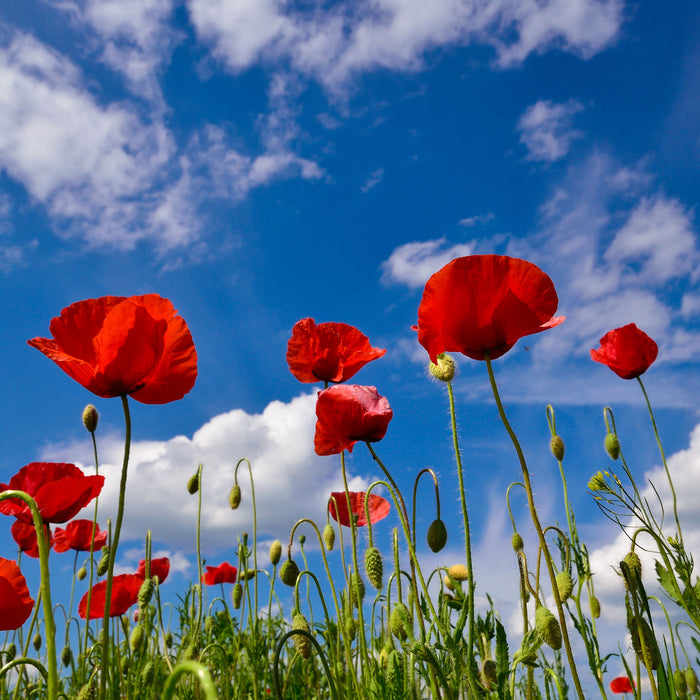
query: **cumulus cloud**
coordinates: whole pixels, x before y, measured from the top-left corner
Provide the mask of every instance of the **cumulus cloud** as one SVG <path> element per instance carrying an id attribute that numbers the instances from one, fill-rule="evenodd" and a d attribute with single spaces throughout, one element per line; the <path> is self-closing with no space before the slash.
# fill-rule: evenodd
<path id="1" fill-rule="evenodd" d="M 565 103 L 556 103 L 546 100 L 541 100 L 529 106 L 518 121 L 517 129 L 521 133 L 520 142 L 524 144 L 528 151 L 527 160 L 553 162 L 566 156 L 573 141 L 582 136 L 581 132 L 572 128 L 572 117 L 581 110 L 582 106 L 576 100 L 570 100 Z"/>
<path id="2" fill-rule="evenodd" d="M 343 483 L 338 459 L 317 456 L 313 449 L 316 395 L 302 395 L 287 403 L 273 401 L 259 414 L 252 415 L 238 409 L 213 417 L 190 437 L 178 436 L 166 441 L 138 441 L 132 444 L 127 489 L 123 538 L 127 540 L 141 540 L 150 528 L 154 541 L 173 550 L 194 551 L 198 499 L 186 491 L 187 479 L 203 464 L 202 489 L 202 542 L 205 549 L 231 547 L 240 531 L 254 532 L 250 479 L 245 462 L 238 471 L 238 482 L 243 490 L 240 508 L 232 512 L 228 500 L 237 461 L 245 456 L 251 463 L 256 497 L 258 533 L 262 537 L 285 539 L 296 520 L 308 516 L 324 523 L 327 500 L 331 491 L 343 490 Z M 100 523 L 115 517 L 124 440 L 119 437 L 102 436 L 99 441 L 100 473 L 107 477 L 100 501 Z M 76 462 L 88 471 L 92 460 L 90 450 L 82 444 L 46 447 L 41 458 Z M 357 474 L 350 479 L 350 490 L 363 490 L 369 482 Z M 358 450 L 347 468 L 352 472 L 355 459 L 359 470 L 366 469 L 371 462 L 362 463 L 362 451 Z"/>

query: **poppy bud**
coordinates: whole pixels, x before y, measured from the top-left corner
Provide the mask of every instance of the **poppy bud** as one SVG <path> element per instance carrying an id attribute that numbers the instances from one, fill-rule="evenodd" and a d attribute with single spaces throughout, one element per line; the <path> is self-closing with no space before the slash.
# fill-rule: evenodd
<path id="1" fill-rule="evenodd" d="M 512 547 L 515 552 L 519 552 L 523 550 L 524 545 L 522 537 L 519 533 L 515 532 L 512 536 Z"/>
<path id="2" fill-rule="evenodd" d="M 324 528 L 323 533 L 323 538 L 327 551 L 332 551 L 334 546 L 335 538 L 335 533 L 334 529 L 330 523 L 327 523 Z"/>
<path id="3" fill-rule="evenodd" d="M 90 433 L 94 433 L 96 429 L 98 422 L 98 414 L 97 410 L 94 405 L 88 404 L 84 409 L 82 416 L 82 421 L 85 427 Z"/>
<path id="4" fill-rule="evenodd" d="M 280 570 L 280 580 L 285 584 L 291 587 L 294 586 L 299 575 L 299 569 L 296 563 L 289 557 L 283 564 Z"/>
<path id="5" fill-rule="evenodd" d="M 375 589 L 380 590 L 382 589 L 383 569 L 383 563 L 380 551 L 375 547 L 369 547 L 365 554 L 365 569 L 368 579 Z"/>
<path id="6" fill-rule="evenodd" d="M 451 591 L 454 591 L 454 584 L 452 579 L 447 575 L 445 575 L 443 579 L 443 582 L 446 588 L 447 588 Z"/>
<path id="7" fill-rule="evenodd" d="M 155 673 L 156 669 L 155 664 L 151 659 L 145 665 L 141 673 L 141 679 L 142 683 L 146 686 L 150 686 L 152 684 L 155 677 Z"/>
<path id="8" fill-rule="evenodd" d="M 460 582 L 468 580 L 468 570 L 466 566 L 461 564 L 457 564 L 452 566 L 447 569 L 448 575 L 453 579 Z"/>
<path id="9" fill-rule="evenodd" d="M 345 619 L 345 632 L 347 637 L 351 643 L 355 640 L 356 634 L 356 626 L 355 621 L 353 617 L 348 615 Z"/>
<path id="10" fill-rule="evenodd" d="M 215 621 L 213 617 L 208 616 L 205 620 L 204 629 L 205 637 L 210 637 L 214 629 Z"/>
<path id="11" fill-rule="evenodd" d="M 173 636 L 171 632 L 167 632 L 165 636 L 165 645 L 168 649 L 172 647 L 173 643 Z"/>
<path id="12" fill-rule="evenodd" d="M 39 651 L 41 647 L 42 643 L 42 638 L 40 634 L 36 633 L 33 638 L 32 643 L 33 648 L 37 651 Z"/>
<path id="13" fill-rule="evenodd" d="M 311 640 L 304 634 L 296 634 L 294 637 L 294 641 L 295 647 L 300 655 L 307 660 L 311 655 Z M 296 613 L 293 617 L 292 628 L 294 630 L 300 630 L 310 634 L 310 627 L 304 615 L 300 613 Z"/>
<path id="14" fill-rule="evenodd" d="M 269 554 L 270 561 L 273 566 L 277 565 L 281 557 L 282 549 L 282 543 L 278 540 L 276 540 L 270 545 Z"/>
<path id="15" fill-rule="evenodd" d="M 636 587 L 637 575 L 641 580 L 642 572 L 642 565 L 639 556 L 632 550 L 626 554 L 622 562 L 620 562 L 621 568 L 625 565 L 628 570 L 629 575 L 626 575 L 623 568 L 623 577 L 626 587 Z"/>
<path id="16" fill-rule="evenodd" d="M 454 377 L 456 370 L 456 365 L 454 359 L 446 353 L 442 353 L 436 356 L 437 364 L 429 362 L 429 371 L 432 376 L 441 381 L 446 382 L 450 382 Z"/>
<path id="17" fill-rule="evenodd" d="M 651 629 L 646 619 L 639 617 L 631 616 L 628 623 L 628 629 L 630 633 L 633 648 L 640 661 L 645 663 L 644 659 L 645 653 L 649 660 L 651 668 L 657 670 L 661 662 L 660 654 L 657 642 Z"/>
<path id="18" fill-rule="evenodd" d="M 130 636 L 129 642 L 131 650 L 135 653 L 139 651 L 143 644 L 145 633 L 144 629 L 142 625 L 137 625 L 133 630 Z"/>
<path id="19" fill-rule="evenodd" d="M 187 490 L 189 494 L 193 495 L 197 493 L 199 489 L 199 473 L 197 472 L 192 475 L 188 480 L 187 485 Z"/>
<path id="20" fill-rule="evenodd" d="M 99 689 L 96 681 L 93 675 L 88 681 L 81 689 L 77 695 L 76 700 L 97 700 L 99 693 Z"/>
<path id="21" fill-rule="evenodd" d="M 400 640 L 405 640 L 412 631 L 412 625 L 410 613 L 405 604 L 401 603 L 397 603 L 392 609 L 389 620 L 389 628 L 392 634 Z"/>
<path id="22" fill-rule="evenodd" d="M 243 588 L 241 584 L 237 582 L 234 586 L 232 592 L 232 596 L 233 606 L 237 611 L 240 607 L 243 593 Z"/>
<path id="23" fill-rule="evenodd" d="M 102 555 L 98 561 L 97 568 L 97 572 L 98 576 L 102 576 L 107 572 L 109 564 L 109 547 L 104 547 L 102 551 Z"/>
<path id="24" fill-rule="evenodd" d="M 556 576 L 556 583 L 560 599 L 562 603 L 569 599 L 573 590 L 573 582 L 571 576 L 568 571 L 561 571 Z"/>
<path id="25" fill-rule="evenodd" d="M 358 607 L 360 606 L 365 595 L 365 585 L 360 575 L 354 572 L 350 574 L 349 580 L 350 600 L 352 605 Z M 359 601 L 358 603 L 357 596 L 359 592 Z"/>
<path id="26" fill-rule="evenodd" d="M 590 606 L 592 615 L 594 619 L 598 619 L 600 616 L 601 608 L 599 599 L 593 595 L 590 600 Z"/>
<path id="27" fill-rule="evenodd" d="M 487 692 L 491 692 L 495 690 L 498 682 L 496 664 L 493 659 L 488 658 L 482 662 L 480 670 L 480 681 L 483 687 Z"/>
<path id="28" fill-rule="evenodd" d="M 151 599 L 155 586 L 154 580 L 152 578 L 148 578 L 143 581 L 139 590 L 137 599 L 139 608 L 143 608 L 147 606 Z"/>
<path id="29" fill-rule="evenodd" d="M 550 445 L 550 449 L 553 455 L 559 462 L 563 461 L 565 451 L 565 447 L 562 439 L 559 435 L 555 435 L 551 437 Z"/>
<path id="30" fill-rule="evenodd" d="M 120 658 L 119 665 L 122 675 L 126 676 L 131 666 L 130 657 L 125 655 Z"/>
<path id="31" fill-rule="evenodd" d="M 673 678 L 676 694 L 679 700 L 685 700 L 687 697 L 687 684 L 684 672 L 681 670 L 676 670 L 673 674 Z"/>
<path id="32" fill-rule="evenodd" d="M 559 622 L 551 612 L 545 607 L 540 604 L 537 608 L 535 618 L 535 627 L 538 634 L 544 643 L 548 644 L 552 649 L 557 650 L 561 648 L 562 644 L 562 634 Z"/>
<path id="33" fill-rule="evenodd" d="M 428 530 L 427 537 L 427 541 L 430 548 L 434 553 L 436 553 L 442 550 L 446 544 L 448 535 L 444 522 L 440 519 L 436 519 L 431 524 Z"/>
<path id="34" fill-rule="evenodd" d="M 61 661 L 66 668 L 71 665 L 71 663 L 73 660 L 73 653 L 70 646 L 64 646 L 61 652 Z"/>
<path id="35" fill-rule="evenodd" d="M 387 684 L 390 691 L 390 697 L 400 698 L 405 697 L 404 688 L 404 681 L 403 666 L 399 652 L 394 649 L 389 653 L 387 661 Z"/>
<path id="36" fill-rule="evenodd" d="M 229 500 L 230 506 L 232 510 L 236 510 L 239 506 L 241 501 L 241 491 L 240 486 L 236 483 L 232 488 L 230 493 Z"/>
<path id="37" fill-rule="evenodd" d="M 692 693 L 696 693 L 698 689 L 698 679 L 696 674 L 692 667 L 687 667 L 684 672 L 686 683 L 687 689 Z"/>
<path id="38" fill-rule="evenodd" d="M 306 541 L 306 537 L 304 534 L 300 534 L 298 538 L 299 543 L 302 547 L 304 545 Z"/>
<path id="39" fill-rule="evenodd" d="M 86 567 L 82 566 L 84 567 L 79 568 L 77 572 L 76 571 L 76 576 L 79 581 L 81 581 L 85 579 L 87 575 L 87 572 Z"/>
<path id="40" fill-rule="evenodd" d="M 604 441 L 605 449 L 611 459 L 616 460 L 619 458 L 620 452 L 620 445 L 618 436 L 614 433 L 607 433 Z"/>
<path id="41" fill-rule="evenodd" d="M 4 651 L 6 656 L 7 656 L 8 661 L 14 660 L 14 659 L 16 655 L 16 644 L 12 643 L 6 647 Z"/>

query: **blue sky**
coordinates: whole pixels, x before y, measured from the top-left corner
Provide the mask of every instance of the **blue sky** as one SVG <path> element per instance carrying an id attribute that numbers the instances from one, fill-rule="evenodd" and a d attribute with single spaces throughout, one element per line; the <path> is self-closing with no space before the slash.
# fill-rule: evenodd
<path id="1" fill-rule="evenodd" d="M 249 507 L 231 514 L 224 499 L 236 459 L 247 455 L 255 468 L 261 534 L 284 540 L 296 517 L 322 515 L 327 493 L 340 486 L 338 460 L 313 455 L 313 389 L 296 383 L 285 365 L 286 343 L 294 323 L 303 317 L 352 323 L 389 352 L 355 377 L 387 396 L 396 414 L 379 451 L 408 494 L 418 469 L 432 465 L 445 482 L 446 507 L 457 507 L 444 391 L 425 377 L 425 354 L 411 330 L 426 277 L 454 257 L 474 253 L 505 253 L 532 260 L 553 277 L 566 323 L 522 342 L 494 364 L 507 407 L 526 446 L 544 519 L 563 519 L 556 465 L 547 452 L 546 404 L 553 403 L 567 448 L 566 467 L 577 517 L 601 563 L 600 579 L 614 586 L 604 555 L 613 563 L 625 544 L 606 550 L 618 533 L 595 509 L 584 488 L 592 472 L 604 467 L 602 406 L 614 406 L 624 446 L 640 478 L 660 464 L 637 386 L 590 361 L 588 351 L 608 329 L 634 321 L 659 342 L 659 359 L 645 377 L 668 454 L 675 454 L 690 542 L 700 543 L 700 528 L 691 487 L 700 475 L 700 435 L 690 444 L 697 417 L 700 300 L 696 210 L 700 163 L 699 90 L 700 9 L 689 1 L 666 6 L 617 0 L 549 0 L 545 3 L 465 0 L 285 3 L 274 0 L 28 0 L 0 4 L 0 281 L 3 303 L 3 480 L 33 459 L 92 463 L 80 415 L 88 401 L 98 406 L 107 517 L 115 491 L 121 429 L 120 402 L 94 398 L 26 344 L 28 338 L 47 335 L 49 320 L 71 302 L 90 297 L 157 292 L 173 301 L 192 329 L 199 356 L 199 381 L 185 400 L 163 407 L 133 405 L 136 441 L 129 485 L 127 534 L 136 547 L 146 527 L 180 565 L 179 584 L 192 577 L 194 504 L 183 486 L 199 461 L 205 463 L 205 542 L 210 563 L 232 556 L 225 546 L 251 524 Z M 493 406 L 482 363 L 464 360 L 456 385 L 461 433 L 484 590 L 502 583 L 491 559 L 509 540 L 502 495 L 519 470 Z M 368 455 L 358 448 L 348 467 L 360 486 L 377 476 Z M 451 554 L 461 549 L 456 518 Z M 420 517 L 432 520 L 432 503 Z"/>

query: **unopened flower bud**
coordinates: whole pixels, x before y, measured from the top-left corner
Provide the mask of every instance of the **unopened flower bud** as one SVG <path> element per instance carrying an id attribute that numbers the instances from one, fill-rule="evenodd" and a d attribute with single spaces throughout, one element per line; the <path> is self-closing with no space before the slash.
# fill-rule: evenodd
<path id="1" fill-rule="evenodd" d="M 280 570 L 279 576 L 281 581 L 288 586 L 292 587 L 294 586 L 299 575 L 299 569 L 296 563 L 292 559 L 288 558 L 283 564 Z"/>
<path id="2" fill-rule="evenodd" d="M 98 576 L 102 576 L 107 572 L 109 564 L 109 548 L 104 547 L 102 551 L 102 555 L 98 561 L 97 568 L 97 572 Z"/>
<path id="3" fill-rule="evenodd" d="M 9 661 L 14 660 L 17 652 L 16 646 L 14 643 L 10 643 L 4 650 L 6 656 Z"/>
<path id="4" fill-rule="evenodd" d="M 687 696 L 687 684 L 684 672 L 681 670 L 676 670 L 673 674 L 673 678 L 676 694 L 679 700 L 686 700 Z"/>
<path id="5" fill-rule="evenodd" d="M 142 583 L 138 593 L 138 604 L 139 608 L 143 608 L 148 605 L 152 597 L 155 586 L 154 580 L 151 578 L 147 578 Z"/>
<path id="6" fill-rule="evenodd" d="M 491 692 L 495 690 L 498 682 L 496 663 L 493 659 L 487 658 L 482 662 L 480 670 L 480 681 L 483 687 L 487 692 Z"/>
<path id="7" fill-rule="evenodd" d="M 600 616 L 601 608 L 599 599 L 593 595 L 590 600 L 591 613 L 594 619 L 598 619 Z"/>
<path id="8" fill-rule="evenodd" d="M 64 667 L 70 666 L 73 660 L 73 653 L 70 646 L 65 645 L 61 652 L 61 661 Z"/>
<path id="9" fill-rule="evenodd" d="M 234 586 L 232 592 L 232 600 L 234 609 L 238 610 L 241 604 L 243 592 L 243 588 L 241 583 L 237 582 Z"/>
<path id="10" fill-rule="evenodd" d="M 241 501 L 241 490 L 239 484 L 235 484 L 232 488 L 230 493 L 229 500 L 230 506 L 232 510 L 236 510 L 239 506 Z"/>
<path id="11" fill-rule="evenodd" d="M 523 550 L 524 545 L 522 537 L 519 533 L 515 532 L 512 536 L 512 547 L 515 552 L 519 552 Z"/>
<path id="12" fill-rule="evenodd" d="M 332 551 L 334 546 L 335 538 L 335 533 L 334 529 L 330 523 L 327 523 L 324 528 L 323 533 L 323 538 L 325 546 L 328 551 Z"/>
<path id="13" fill-rule="evenodd" d="M 686 683 L 687 689 L 692 693 L 696 693 L 698 689 L 698 679 L 696 674 L 692 667 L 687 667 L 684 672 Z"/>
<path id="14" fill-rule="evenodd" d="M 562 644 L 562 634 L 559 622 L 551 612 L 545 607 L 540 604 L 537 608 L 535 618 L 535 627 L 538 634 L 544 643 L 548 644 L 552 649 L 557 650 L 561 648 Z"/>
<path id="15" fill-rule="evenodd" d="M 294 634 L 294 641 L 295 647 L 300 655 L 307 660 L 311 655 L 311 640 L 304 634 Z M 304 615 L 300 613 L 296 613 L 293 617 L 292 628 L 294 630 L 299 630 L 310 634 L 310 627 Z"/>
<path id="16" fill-rule="evenodd" d="M 441 519 L 436 519 L 431 524 L 428 530 L 427 537 L 427 541 L 430 548 L 434 553 L 436 553 L 442 550 L 446 544 L 448 535 L 446 527 L 444 523 Z"/>
<path id="17" fill-rule="evenodd" d="M 452 566 L 447 569 L 448 575 L 453 579 L 460 582 L 468 580 L 468 570 L 466 566 L 461 564 L 457 564 Z"/>
<path id="18" fill-rule="evenodd" d="M 446 353 L 441 353 L 436 357 L 437 363 L 429 362 L 429 371 L 432 376 L 441 381 L 446 382 L 450 382 L 454 377 L 456 370 L 456 365 L 454 359 Z"/>
<path id="19" fill-rule="evenodd" d="M 349 615 L 345 617 L 345 624 L 344 622 L 346 636 L 351 643 L 355 640 L 356 634 L 356 625 L 355 621 L 353 617 Z"/>
<path id="20" fill-rule="evenodd" d="M 646 619 L 639 617 L 631 616 L 628 623 L 628 629 L 630 633 L 633 648 L 639 659 L 642 663 L 646 663 L 645 658 L 645 654 L 648 659 L 652 670 L 657 670 L 661 662 L 660 653 L 656 639 Z"/>
<path id="21" fill-rule="evenodd" d="M 143 625 L 136 625 L 130 635 L 129 643 L 131 650 L 135 653 L 139 651 L 142 647 L 145 635 L 145 631 Z"/>
<path id="22" fill-rule="evenodd" d="M 156 669 L 155 664 L 151 659 L 145 665 L 141 673 L 141 681 L 146 687 L 150 687 L 154 681 Z"/>
<path id="23" fill-rule="evenodd" d="M 172 647 L 174 641 L 173 636 L 171 632 L 167 632 L 165 636 L 165 645 L 168 649 Z"/>
<path id="24" fill-rule="evenodd" d="M 270 545 L 269 554 L 270 561 L 273 566 L 277 565 L 281 557 L 282 551 L 282 543 L 278 540 L 276 540 Z"/>
<path id="25" fill-rule="evenodd" d="M 375 589 L 381 590 L 383 585 L 383 563 L 380 551 L 375 547 L 371 547 L 366 550 L 365 557 L 365 569 L 368 579 Z"/>
<path id="26" fill-rule="evenodd" d="M 199 472 L 195 472 L 188 480 L 187 485 L 187 490 L 189 494 L 193 495 L 197 493 L 200 485 L 199 480 Z"/>
<path id="27" fill-rule="evenodd" d="M 37 651 L 39 651 L 42 645 L 42 638 L 40 633 L 36 633 L 33 638 L 32 643 L 33 648 Z"/>
<path id="28" fill-rule="evenodd" d="M 611 459 L 616 460 L 619 458 L 620 452 L 620 445 L 618 436 L 614 433 L 607 433 L 604 441 L 605 449 Z"/>
<path id="29" fill-rule="evenodd" d="M 94 405 L 88 404 L 84 409 L 82 416 L 82 420 L 85 427 L 90 433 L 94 433 L 96 429 L 98 422 L 98 414 L 97 410 Z"/>
<path id="30" fill-rule="evenodd" d="M 571 576 L 568 571 L 561 571 L 556 576 L 556 584 L 560 599 L 562 603 L 569 599 L 573 590 L 573 582 Z"/>
<path id="31" fill-rule="evenodd" d="M 563 440 L 559 435 L 555 435 L 551 438 L 550 445 L 550 449 L 553 455 L 559 462 L 563 461 L 564 456 L 565 452 L 565 448 Z"/>
<path id="32" fill-rule="evenodd" d="M 87 575 L 87 571 L 85 566 L 81 566 L 77 571 L 76 574 L 77 580 L 81 581 L 85 579 Z"/>
<path id="33" fill-rule="evenodd" d="M 405 640 L 412 631 L 412 625 L 410 613 L 405 604 L 401 603 L 396 603 L 392 609 L 389 619 L 389 628 L 392 634 L 400 640 Z"/>

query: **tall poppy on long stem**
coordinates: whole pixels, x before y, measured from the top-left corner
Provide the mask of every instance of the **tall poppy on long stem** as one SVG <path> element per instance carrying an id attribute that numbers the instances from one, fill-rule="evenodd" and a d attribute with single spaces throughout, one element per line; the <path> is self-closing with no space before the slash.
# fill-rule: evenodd
<path id="1" fill-rule="evenodd" d="M 642 375 L 656 359 L 658 352 L 658 347 L 655 341 L 633 323 L 608 331 L 600 340 L 600 348 L 590 350 L 592 360 L 607 365 L 615 374 L 624 379 L 634 379 Z"/>

